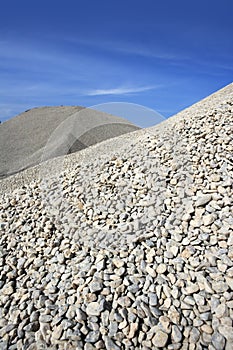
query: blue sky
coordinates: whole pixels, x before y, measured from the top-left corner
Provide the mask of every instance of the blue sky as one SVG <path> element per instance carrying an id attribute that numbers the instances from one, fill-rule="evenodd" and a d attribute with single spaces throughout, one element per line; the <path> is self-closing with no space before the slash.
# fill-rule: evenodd
<path id="1" fill-rule="evenodd" d="M 166 117 L 172 115 L 233 81 L 233 23 L 232 19 L 233 7 L 233 0 L 211 1 L 178 1 L 169 0 L 161 2 L 154 0 L 135 1 L 128 0 L 108 1 L 52 0 L 46 1 L 10 0 L 1 2 L 0 23 L 0 120 L 4 121 L 29 108 L 48 105 L 80 105 L 89 107 L 98 104 L 110 102 L 127 102 L 140 104 L 157 111 Z"/>

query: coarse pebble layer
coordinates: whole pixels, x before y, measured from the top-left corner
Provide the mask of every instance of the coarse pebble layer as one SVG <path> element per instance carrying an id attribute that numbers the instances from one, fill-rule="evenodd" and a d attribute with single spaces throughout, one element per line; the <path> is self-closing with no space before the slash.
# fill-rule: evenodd
<path id="1" fill-rule="evenodd" d="M 76 154 L 50 161 L 0 182 L 0 349 L 114 349 L 190 349 L 231 350 L 233 346 L 233 235 L 232 196 L 233 168 L 232 156 L 233 104 L 233 84 L 155 127 L 139 131 L 107 141 Z"/>

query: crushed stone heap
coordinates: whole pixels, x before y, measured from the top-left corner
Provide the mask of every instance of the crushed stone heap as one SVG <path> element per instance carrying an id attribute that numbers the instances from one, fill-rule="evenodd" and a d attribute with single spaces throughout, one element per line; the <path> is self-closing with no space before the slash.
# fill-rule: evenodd
<path id="1" fill-rule="evenodd" d="M 190 349 L 231 350 L 233 346 L 233 225 L 232 200 L 233 164 L 232 160 L 233 140 L 233 84 L 155 127 L 134 132 L 44 164 L 0 181 L 0 349 L 104 349 L 111 350 Z"/>
<path id="2" fill-rule="evenodd" d="M 44 107 L 34 108 L 23 113 L 7 121 L 0 125 L 0 179 L 16 174 L 28 168 L 39 164 L 41 161 L 76 152 L 99 142 L 133 131 L 140 129 L 124 118 L 117 117 L 91 108 L 85 108 L 78 106 L 60 106 L 58 107 Z M 46 154 L 43 152 L 46 148 Z M 72 132 L 76 129 L 76 133 Z"/>

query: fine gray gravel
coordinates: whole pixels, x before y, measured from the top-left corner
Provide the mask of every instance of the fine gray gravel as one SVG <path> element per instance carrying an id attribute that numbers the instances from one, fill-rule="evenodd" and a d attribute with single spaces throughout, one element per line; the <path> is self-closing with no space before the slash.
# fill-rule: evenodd
<path id="1" fill-rule="evenodd" d="M 58 156 L 75 152 L 107 139 L 140 129 L 139 128 L 123 118 L 118 117 L 89 108 L 85 108 L 76 106 L 62 106 L 58 107 L 42 107 L 29 110 L 7 121 L 0 125 L 0 178 L 6 177 L 28 168 L 45 160 L 54 158 Z"/>
<path id="2" fill-rule="evenodd" d="M 231 350 L 233 346 L 233 224 L 232 199 L 233 165 L 232 161 L 233 139 L 233 84 L 155 127 L 138 131 L 109 140 L 74 154 L 52 160 L 0 181 L 0 349 L 104 349 L 111 350 L 190 349 Z"/>

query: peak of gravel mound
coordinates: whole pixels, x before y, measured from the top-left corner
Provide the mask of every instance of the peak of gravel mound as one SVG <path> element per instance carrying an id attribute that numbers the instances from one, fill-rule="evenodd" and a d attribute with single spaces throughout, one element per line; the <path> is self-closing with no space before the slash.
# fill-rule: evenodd
<path id="1" fill-rule="evenodd" d="M 2 194 L 0 200 L 0 348 L 7 349 L 128 349 L 132 350 L 171 349 L 229 349 L 233 349 L 233 247 L 232 186 L 233 178 L 232 147 L 233 84 L 155 127 L 120 136 L 73 154 L 43 163 L 43 167 L 36 166 L 0 182 Z"/>
<path id="2" fill-rule="evenodd" d="M 30 167 L 38 164 L 42 161 L 78 151 L 98 142 L 132 131 L 140 129 L 123 118 L 117 117 L 101 112 L 81 107 L 67 107 L 61 106 L 59 107 L 44 107 L 31 109 L 10 120 L 3 123 L 0 128 L 0 179 L 9 176 Z M 75 135 L 74 130 L 80 131 L 78 135 Z"/>

